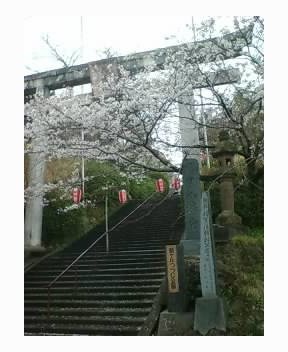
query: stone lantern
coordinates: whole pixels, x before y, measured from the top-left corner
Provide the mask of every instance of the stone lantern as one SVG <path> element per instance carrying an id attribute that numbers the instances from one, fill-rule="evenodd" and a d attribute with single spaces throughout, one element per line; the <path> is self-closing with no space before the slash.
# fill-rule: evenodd
<path id="1" fill-rule="evenodd" d="M 234 162 L 234 156 L 237 152 L 235 145 L 230 139 L 228 131 L 221 131 L 219 134 L 219 141 L 216 145 L 214 152 L 212 153 L 213 157 L 217 159 L 219 163 L 219 172 L 221 176 L 220 183 L 221 211 L 221 212 L 216 219 L 216 223 L 220 225 L 240 225 L 242 221 L 241 217 L 236 214 L 234 210 L 234 193 L 233 180 L 236 175 L 235 171 L 233 170 Z"/>

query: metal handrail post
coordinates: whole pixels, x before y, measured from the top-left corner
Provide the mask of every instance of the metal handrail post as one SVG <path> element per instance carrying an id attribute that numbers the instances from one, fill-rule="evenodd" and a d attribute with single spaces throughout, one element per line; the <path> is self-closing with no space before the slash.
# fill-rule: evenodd
<path id="1" fill-rule="evenodd" d="M 47 287 L 48 291 L 48 296 L 47 307 L 48 321 L 50 320 L 50 286 Z"/>
<path id="2" fill-rule="evenodd" d="M 105 215 L 106 231 L 106 253 L 110 252 L 109 251 L 109 240 L 108 223 L 108 190 L 106 191 L 105 204 Z"/>
<path id="3" fill-rule="evenodd" d="M 76 264 L 75 269 L 75 293 L 77 290 L 78 276 L 78 268 Z"/>
<path id="4" fill-rule="evenodd" d="M 48 288 L 48 292 L 50 295 L 50 289 L 55 283 L 60 278 L 80 259 L 93 247 L 94 247 L 96 243 L 100 241 L 106 234 L 106 231 L 103 233 L 84 251 L 69 265 L 56 277 L 49 283 L 47 287 Z M 131 212 L 125 217 L 115 225 L 111 228 L 110 227 L 110 232 L 116 228 L 121 224 L 136 211 L 142 206 L 155 195 L 156 192 L 153 192 L 152 194 Z"/>

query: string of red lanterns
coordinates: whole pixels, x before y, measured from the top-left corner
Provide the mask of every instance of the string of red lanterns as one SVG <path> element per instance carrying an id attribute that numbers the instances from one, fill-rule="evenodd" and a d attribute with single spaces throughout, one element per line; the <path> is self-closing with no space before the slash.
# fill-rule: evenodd
<path id="1" fill-rule="evenodd" d="M 156 183 L 156 191 L 162 193 L 163 193 L 165 189 L 164 182 L 162 178 L 161 178 L 157 180 Z"/>
<path id="2" fill-rule="evenodd" d="M 175 190 L 179 190 L 181 186 L 180 179 L 177 177 L 175 177 L 172 181 L 172 188 Z"/>
<path id="3" fill-rule="evenodd" d="M 72 196 L 73 202 L 77 204 L 80 203 L 81 199 L 82 201 L 82 190 L 80 188 L 74 187 L 76 188 L 73 188 L 72 192 Z"/>
<path id="4" fill-rule="evenodd" d="M 81 202 L 82 198 L 82 192 L 81 188 L 75 187 L 72 191 L 72 198 L 74 203 L 78 204 Z M 125 189 L 123 189 L 118 192 L 118 197 L 119 201 L 121 204 L 125 204 L 128 201 L 127 192 Z M 157 182 L 155 183 L 156 187 L 156 191 L 162 193 L 165 191 L 165 186 L 164 182 L 162 178 L 159 179 L 155 181 Z M 180 188 L 180 180 L 178 179 L 179 180 L 176 179 L 173 184 L 175 184 L 175 186 L 173 186 L 173 188 L 178 189 Z"/>
<path id="5" fill-rule="evenodd" d="M 126 203 L 127 201 L 127 193 L 125 189 L 121 190 L 118 193 L 119 202 L 122 204 Z"/>

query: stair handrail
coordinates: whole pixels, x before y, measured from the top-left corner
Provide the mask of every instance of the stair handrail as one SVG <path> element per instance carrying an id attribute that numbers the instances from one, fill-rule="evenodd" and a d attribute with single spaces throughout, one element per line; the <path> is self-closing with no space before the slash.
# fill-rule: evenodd
<path id="1" fill-rule="evenodd" d="M 107 232 L 106 231 L 103 233 L 85 250 L 70 264 L 55 278 L 48 284 L 47 289 L 49 290 L 48 293 L 49 294 L 50 289 L 55 282 L 56 282 L 80 259 L 99 241 L 105 236 Z M 153 193 L 131 212 L 119 222 L 111 228 L 110 227 L 109 232 L 113 231 L 116 228 L 122 223 L 137 210 L 142 206 L 156 194 L 158 192 L 153 192 Z"/>

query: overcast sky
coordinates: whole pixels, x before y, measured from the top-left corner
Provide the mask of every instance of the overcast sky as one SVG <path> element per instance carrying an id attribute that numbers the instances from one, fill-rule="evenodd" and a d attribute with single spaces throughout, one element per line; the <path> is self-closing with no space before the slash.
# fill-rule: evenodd
<path id="1" fill-rule="evenodd" d="M 83 42 L 84 48 L 83 55 L 83 59 L 80 58 L 77 63 L 93 61 L 99 59 L 101 51 L 106 48 L 110 48 L 120 55 L 163 47 L 181 42 L 192 41 L 193 37 L 192 32 L 186 25 L 191 25 L 192 20 L 192 16 L 98 16 L 83 16 Z M 81 16 L 31 16 L 25 18 L 24 25 L 24 57 L 25 75 L 31 74 L 35 71 L 43 71 L 53 69 L 62 66 L 53 57 L 47 46 L 41 38 L 45 35 L 48 34 L 52 44 L 58 47 L 60 53 L 69 56 L 74 51 L 81 47 Z M 168 41 L 164 39 L 174 34 L 175 38 Z"/>
<path id="2" fill-rule="evenodd" d="M 115 52 L 120 55 L 149 50 L 185 42 L 193 41 L 193 34 L 191 29 L 192 19 L 192 14 L 185 16 L 130 16 L 82 16 L 83 30 L 83 58 L 80 57 L 76 64 L 92 61 L 102 58 L 100 53 L 106 48 L 110 48 Z M 61 67 L 61 64 L 52 56 L 51 52 L 41 37 L 48 35 L 51 43 L 56 46 L 60 53 L 69 58 L 75 50 L 79 50 L 81 46 L 81 16 L 26 16 L 24 20 L 24 75 L 28 75 L 32 73 L 39 72 Z M 219 27 L 230 24 L 233 16 L 217 16 L 217 23 Z M 194 16 L 194 22 L 195 26 L 208 16 Z"/>

